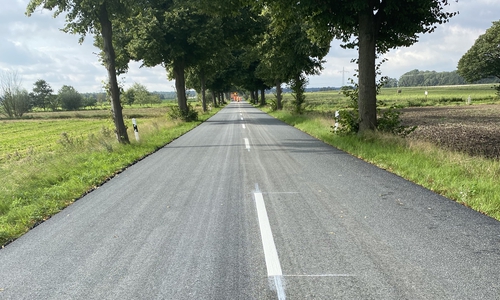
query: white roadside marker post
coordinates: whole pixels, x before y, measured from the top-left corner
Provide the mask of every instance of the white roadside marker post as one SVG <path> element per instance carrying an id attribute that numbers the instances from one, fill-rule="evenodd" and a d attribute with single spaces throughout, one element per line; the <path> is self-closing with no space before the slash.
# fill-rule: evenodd
<path id="1" fill-rule="evenodd" d="M 339 124 L 338 119 L 339 121 L 339 111 L 337 111 L 339 110 L 335 111 L 335 124 L 334 131 L 337 132 L 338 130 Z"/>
<path id="2" fill-rule="evenodd" d="M 132 119 L 132 120 L 134 131 L 135 137 L 137 142 L 141 141 L 140 140 L 138 130 L 137 123 L 135 118 Z"/>

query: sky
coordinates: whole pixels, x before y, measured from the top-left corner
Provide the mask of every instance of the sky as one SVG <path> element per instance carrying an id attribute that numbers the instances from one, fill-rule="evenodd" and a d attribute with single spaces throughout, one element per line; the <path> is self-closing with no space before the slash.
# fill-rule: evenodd
<path id="1" fill-rule="evenodd" d="M 56 93 L 64 84 L 72 86 L 81 93 L 103 91 L 103 82 L 107 77 L 106 69 L 100 64 L 97 54 L 99 50 L 93 46 L 93 37 L 88 35 L 83 44 L 78 44 L 79 36 L 62 32 L 65 20 L 64 16 L 53 17 L 53 13 L 46 10 L 38 10 L 29 17 L 24 14 L 29 0 L 0 0 L 0 74 L 16 74 L 26 89 L 31 92 L 34 82 L 44 78 Z M 500 0 L 451 0 L 447 10 L 460 12 L 447 23 L 440 25 L 433 33 L 421 35 L 418 42 L 410 47 L 394 49 L 383 56 L 388 60 L 381 67 L 382 74 L 394 78 L 398 78 L 405 73 L 414 69 L 442 72 L 455 70 L 459 60 L 474 43 L 477 38 L 492 26 L 492 22 L 500 20 Z M 333 40 L 329 53 L 325 58 L 324 68 L 321 74 L 309 77 L 308 87 L 338 87 L 348 82 L 348 78 L 352 78 L 357 66 L 349 61 L 357 56 L 357 51 L 341 49 L 340 42 Z M 121 75 L 119 80 L 126 89 L 136 82 L 143 84 L 151 91 L 175 91 L 174 82 L 168 81 L 165 69 L 161 67 L 149 68 L 141 67 L 139 62 L 131 62 L 128 74 Z"/>

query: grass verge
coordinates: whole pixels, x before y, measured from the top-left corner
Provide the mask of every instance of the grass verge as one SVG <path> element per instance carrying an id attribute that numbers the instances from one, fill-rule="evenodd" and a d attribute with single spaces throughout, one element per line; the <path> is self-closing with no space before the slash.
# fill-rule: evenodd
<path id="1" fill-rule="evenodd" d="M 415 140 L 405 139 L 391 135 L 376 133 L 367 134 L 362 136 L 342 136 L 331 133 L 331 128 L 333 121 L 317 115 L 294 115 L 286 111 L 276 111 L 269 114 L 329 144 L 422 186 L 500 221 L 500 161 L 476 157 L 471 157 L 465 154 L 444 150 L 425 142 Z"/>
<path id="2" fill-rule="evenodd" d="M 135 142 L 133 131 L 129 130 L 131 145 L 122 145 L 116 142 L 111 131 L 105 130 L 95 134 L 91 134 L 86 137 L 62 134 L 57 146 L 51 151 L 43 151 L 17 159 L 8 160 L 0 164 L 0 177 L 2 181 L 0 188 L 0 247 L 4 246 L 55 214 L 132 164 L 162 147 L 193 128 L 216 113 L 219 109 L 214 109 L 209 113 L 200 115 L 200 121 L 187 123 L 168 121 L 165 117 L 153 118 L 144 120 L 140 128 L 140 142 Z"/>

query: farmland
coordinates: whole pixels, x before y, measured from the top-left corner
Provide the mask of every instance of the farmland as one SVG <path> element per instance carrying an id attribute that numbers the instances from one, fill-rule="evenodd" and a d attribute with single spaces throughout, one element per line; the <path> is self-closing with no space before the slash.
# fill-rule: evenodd
<path id="1" fill-rule="evenodd" d="M 13 158 L 20 159 L 36 153 L 47 152 L 53 151 L 61 146 L 59 142 L 63 138 L 62 134 L 76 139 L 83 140 L 87 139 L 91 136 L 102 135 L 111 135 L 114 126 L 111 119 L 109 109 L 101 109 L 99 110 L 85 110 L 74 112 L 35 112 L 27 114 L 25 119 L 17 120 L 5 120 L 0 119 L 0 129 L 2 133 L 0 147 L 0 162 Z M 165 117 L 169 106 L 162 106 L 152 107 L 140 107 L 126 108 L 124 112 L 126 125 L 132 129 L 131 118 L 137 118 L 138 122 L 149 123 L 158 118 Z M 129 129 L 129 133 L 133 139 L 133 132 Z"/>
<path id="2" fill-rule="evenodd" d="M 381 107 L 387 107 L 392 105 L 396 105 L 400 107 L 410 107 L 431 106 L 448 105 L 452 104 L 461 105 L 465 105 L 470 95 L 472 104 L 483 103 L 494 103 L 498 101 L 498 97 L 490 84 L 484 85 L 444 86 L 432 87 L 414 87 L 392 88 L 382 88 L 377 98 Z M 306 99 L 306 108 L 311 111 L 328 111 L 345 108 L 350 100 L 342 94 L 339 90 L 334 91 L 330 91 L 307 93 Z M 290 102 L 292 98 L 291 94 L 285 94 L 284 97 L 285 102 Z M 427 90 L 427 96 L 424 94 Z"/>

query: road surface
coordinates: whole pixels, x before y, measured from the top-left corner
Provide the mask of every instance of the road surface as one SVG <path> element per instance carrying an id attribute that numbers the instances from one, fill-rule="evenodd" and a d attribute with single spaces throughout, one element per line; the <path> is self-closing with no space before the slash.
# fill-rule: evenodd
<path id="1" fill-rule="evenodd" d="M 231 103 L 211 119 L 147 158 L 132 166 L 108 182 L 0 251 L 0 299 L 500 299 L 500 223 L 327 145 L 265 114 L 245 103 Z"/>

